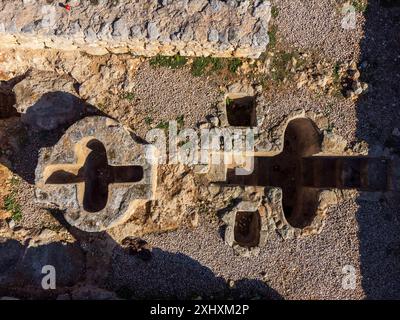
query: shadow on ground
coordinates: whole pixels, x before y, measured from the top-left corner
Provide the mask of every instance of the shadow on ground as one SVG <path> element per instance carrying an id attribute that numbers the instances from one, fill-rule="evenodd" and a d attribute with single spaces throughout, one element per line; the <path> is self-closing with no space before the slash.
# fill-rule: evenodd
<path id="1" fill-rule="evenodd" d="M 0 295 L 7 296 L 15 296 L 28 299 L 32 298 L 53 299 L 61 295 L 76 299 L 102 299 L 106 298 L 139 299 L 192 299 L 200 296 L 204 298 L 224 298 L 243 299 L 247 298 L 270 299 L 282 299 L 280 295 L 260 281 L 256 280 L 243 279 L 239 281 L 231 288 L 223 278 L 218 277 L 209 269 L 190 257 L 180 253 L 172 253 L 155 248 L 144 254 L 128 252 L 127 247 L 121 247 L 105 233 L 86 233 L 68 225 L 60 211 L 51 212 L 59 221 L 74 237 L 76 242 L 65 244 L 58 242 L 35 246 L 29 246 L 10 239 L 0 239 Z M 42 269 L 46 265 L 51 265 L 55 267 L 57 288 L 53 290 L 42 290 L 41 283 L 43 278 Z"/>
<path id="2" fill-rule="evenodd" d="M 394 128 L 400 128 L 400 0 L 370 0 L 366 14 L 365 37 L 361 44 L 362 55 L 360 61 L 362 81 L 367 82 L 370 88 L 369 92 L 359 99 L 357 107 L 357 138 L 368 142 L 372 156 L 381 155 L 385 148 L 392 154 L 400 154 L 400 137 L 392 134 Z M 361 269 L 361 284 L 368 299 L 400 299 L 400 196 L 391 192 L 372 198 L 362 196 L 358 199 L 359 209 L 357 215 L 359 230 Z M 396 166 L 393 170 L 400 170 Z"/>
<path id="3" fill-rule="evenodd" d="M 1 81 L 0 86 L 0 120 L 5 119 L 16 118 L 19 120 L 13 123 L 13 132 L 9 135 L 14 141 L 11 154 L 6 161 L 1 162 L 17 175 L 30 184 L 34 184 L 35 178 L 35 169 L 37 165 L 38 157 L 40 149 L 54 146 L 72 123 L 87 116 L 92 116 L 96 115 L 103 116 L 105 115 L 102 111 L 69 93 L 60 91 L 49 92 L 40 97 L 35 104 L 30 107 L 25 114 L 19 114 L 13 106 L 16 102 L 15 95 L 13 91 L 13 87 L 27 76 L 27 73 L 7 81 Z M 0 135 L 0 146 L 7 143 L 3 141 L 6 137 Z M 51 128 L 55 127 L 58 129 L 45 130 L 46 127 Z M 68 106 L 67 111 L 63 110 L 62 106 Z"/>

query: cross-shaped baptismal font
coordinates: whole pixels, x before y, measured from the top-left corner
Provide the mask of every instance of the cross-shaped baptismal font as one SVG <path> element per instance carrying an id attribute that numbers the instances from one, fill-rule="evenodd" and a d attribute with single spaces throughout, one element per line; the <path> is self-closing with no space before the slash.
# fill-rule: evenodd
<path id="1" fill-rule="evenodd" d="M 98 140 L 89 138 L 80 143 L 76 151 L 76 155 L 78 160 L 76 164 L 52 165 L 48 166 L 45 170 L 45 184 L 59 184 L 63 185 L 70 184 L 77 184 L 78 188 L 78 195 L 84 209 L 89 212 L 98 212 L 105 208 L 108 200 L 108 189 L 110 184 L 121 183 L 130 183 L 139 182 L 143 177 L 143 170 L 142 166 L 110 166 L 108 162 L 106 150 L 103 144 Z"/>
<path id="2" fill-rule="evenodd" d="M 36 197 L 39 202 L 48 207 L 62 210 L 67 221 L 72 225 L 84 231 L 97 232 L 111 228 L 125 221 L 139 208 L 145 206 L 146 202 L 153 199 L 156 182 L 156 174 L 157 166 L 151 164 L 146 160 L 147 144 L 141 141 L 137 141 L 131 131 L 112 119 L 94 116 L 85 118 L 72 125 L 61 138 L 57 144 L 49 148 L 41 148 L 36 173 Z"/>
<path id="3" fill-rule="evenodd" d="M 282 189 L 282 208 L 287 221 L 295 228 L 303 228 L 311 223 L 315 215 L 318 205 L 318 196 L 320 191 L 326 189 L 357 189 L 361 191 L 388 191 L 392 189 L 391 183 L 391 162 L 383 158 L 374 158 L 362 156 L 337 156 L 321 155 L 321 137 L 317 128 L 310 119 L 298 118 L 289 122 L 284 135 L 284 148 L 280 154 L 270 157 L 254 154 L 254 171 L 248 175 L 237 175 L 235 168 L 228 168 L 225 183 L 227 185 L 277 187 Z"/>

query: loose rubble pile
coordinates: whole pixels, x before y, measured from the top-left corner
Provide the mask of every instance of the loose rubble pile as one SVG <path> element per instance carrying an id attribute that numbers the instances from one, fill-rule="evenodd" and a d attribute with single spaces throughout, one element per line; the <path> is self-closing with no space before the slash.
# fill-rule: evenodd
<path id="1" fill-rule="evenodd" d="M 307 65 L 299 70 L 297 70 L 294 79 L 298 88 L 305 86 L 313 91 L 331 94 L 341 93 L 345 97 L 355 100 L 362 94 L 368 90 L 368 84 L 360 81 L 360 72 L 358 69 L 357 63 L 353 61 L 335 64 L 332 71 L 332 64 L 325 61 L 310 65 Z M 296 68 L 296 60 L 294 59 L 293 67 Z"/>

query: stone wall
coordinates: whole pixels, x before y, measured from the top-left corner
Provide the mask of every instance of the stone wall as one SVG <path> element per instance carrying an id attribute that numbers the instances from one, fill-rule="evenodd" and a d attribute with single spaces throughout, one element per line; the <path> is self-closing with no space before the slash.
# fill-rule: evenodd
<path id="1" fill-rule="evenodd" d="M 91 0 L 69 1 L 71 7 L 66 9 L 64 1 L 46 0 L 0 0 L 0 48 L 23 48 L 32 49 L 53 48 L 59 50 L 81 50 L 93 55 L 102 55 L 108 53 L 131 53 L 135 55 L 152 56 L 159 54 L 166 55 L 180 54 L 186 56 L 213 56 L 228 57 L 232 56 L 256 58 L 265 51 L 269 41 L 268 32 L 268 25 L 271 15 L 271 6 L 269 1 L 259 0 L 252 1 L 246 0 L 138 0 L 134 1 L 118 0 Z"/>

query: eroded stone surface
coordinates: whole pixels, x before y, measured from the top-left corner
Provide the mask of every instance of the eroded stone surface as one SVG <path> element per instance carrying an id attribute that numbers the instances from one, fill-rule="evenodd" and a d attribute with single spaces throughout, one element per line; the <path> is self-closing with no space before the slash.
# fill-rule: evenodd
<path id="1" fill-rule="evenodd" d="M 20 47 L 32 49 L 47 48 L 54 48 L 62 50 L 83 50 L 91 54 L 101 55 L 109 52 L 118 53 L 130 52 L 134 54 L 150 56 L 162 53 L 166 55 L 180 54 L 190 56 L 210 55 L 221 56 L 257 57 L 265 50 L 269 41 L 268 30 L 268 23 L 271 17 L 271 6 L 269 1 L 226 1 L 212 0 L 134 1 L 101 1 L 96 5 L 85 1 L 68 11 L 56 1 L 30 0 L 26 1 L 0 1 L 0 42 L 3 47 Z"/>
<path id="2" fill-rule="evenodd" d="M 36 174 L 36 183 L 37 187 L 36 196 L 38 201 L 50 206 L 56 205 L 59 209 L 65 210 L 65 217 L 70 224 L 86 231 L 100 231 L 114 226 L 129 216 L 137 207 L 152 198 L 156 168 L 149 165 L 146 160 L 146 145 L 136 142 L 132 133 L 113 120 L 105 117 L 87 117 L 71 126 L 60 140 L 54 147 L 41 149 Z M 108 186 L 108 190 L 96 189 L 99 186 L 94 186 L 94 198 L 90 199 L 91 194 L 88 195 L 88 183 L 73 177 L 79 174 L 87 174 L 101 182 L 105 175 L 109 174 L 97 166 L 90 167 L 87 161 L 94 151 L 89 143 L 95 140 L 101 142 L 106 151 L 108 165 L 123 171 L 128 170 L 128 166 L 137 166 L 142 168 L 142 175 L 136 179 L 124 181 L 113 180 Z M 107 199 L 105 206 L 87 205 L 92 200 L 96 200 L 96 190 L 101 193 L 103 190 Z M 54 176 L 61 173 L 61 181 L 54 181 Z M 69 181 L 65 185 L 63 180 L 68 175 Z M 93 167 L 96 172 L 90 172 Z M 121 176 L 117 172 L 115 176 Z"/>
<path id="3" fill-rule="evenodd" d="M 116 241 L 120 242 L 126 237 L 134 235 L 139 236 L 150 233 L 170 231 L 183 226 L 196 227 L 199 225 L 199 218 L 202 213 L 204 205 L 201 201 L 201 194 L 198 183 L 196 182 L 194 173 L 190 171 L 189 167 L 182 165 L 159 165 L 157 169 L 157 181 L 154 193 L 154 201 L 150 201 L 138 207 L 126 222 L 108 230 L 108 232 Z"/>
<path id="4" fill-rule="evenodd" d="M 32 128 L 38 130 L 52 130 L 58 128 L 59 126 L 71 124 L 81 117 L 85 108 L 84 103 L 79 99 L 76 88 L 77 84 L 72 77 L 65 75 L 60 75 L 53 72 L 41 72 L 37 71 L 30 74 L 23 80 L 14 86 L 13 90 L 16 98 L 16 109 L 21 115 L 21 120 Z"/>

